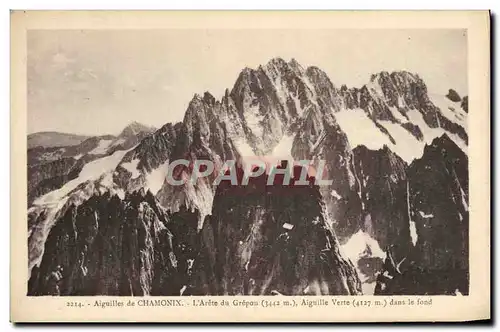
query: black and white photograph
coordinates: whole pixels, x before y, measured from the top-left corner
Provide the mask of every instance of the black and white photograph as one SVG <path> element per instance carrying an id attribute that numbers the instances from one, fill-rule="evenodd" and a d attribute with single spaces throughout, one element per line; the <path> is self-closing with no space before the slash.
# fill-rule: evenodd
<path id="1" fill-rule="evenodd" d="M 253 295 L 431 295 L 467 296 L 469 292 L 469 218 L 467 30 L 463 29 L 384 29 L 372 30 L 29 30 L 27 36 L 27 186 L 28 296 L 75 296 L 104 295 L 127 296 Z"/>
<path id="2" fill-rule="evenodd" d="M 28 11 L 11 11 L 11 67 L 10 288 L 11 322 L 283 323 L 424 322 L 478 321 L 490 319 L 491 274 L 490 173 L 490 13 L 486 11 L 197 11 L 191 10 L 151 11 Z"/>

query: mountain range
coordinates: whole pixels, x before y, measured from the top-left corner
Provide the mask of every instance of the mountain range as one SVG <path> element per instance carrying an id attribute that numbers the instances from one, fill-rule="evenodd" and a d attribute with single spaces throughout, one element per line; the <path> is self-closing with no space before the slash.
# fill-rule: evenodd
<path id="1" fill-rule="evenodd" d="M 52 131 L 53 132 L 39 132 L 28 135 L 27 139 L 28 149 L 39 147 L 48 148 L 53 147 L 70 146 L 79 144 L 90 137 L 90 136 L 56 132 Z"/>
<path id="2" fill-rule="evenodd" d="M 430 92 L 418 74 L 405 71 L 382 72 L 371 75 L 362 87 L 335 86 L 324 71 L 316 67 L 302 67 L 297 61 L 275 58 L 257 68 L 243 68 L 232 87 L 218 100 L 209 93 L 195 94 L 189 103 L 182 122 L 164 124 L 158 130 L 134 123 L 117 136 L 108 135 L 77 140 L 33 144 L 28 147 L 28 199 L 29 295 L 307 295 L 416 294 L 467 295 L 469 287 L 468 245 L 468 98 L 451 89 L 445 94 Z M 318 186 L 311 180 L 308 186 L 265 185 L 268 174 L 253 179 L 248 186 L 213 185 L 213 177 L 201 178 L 196 182 L 174 187 L 165 181 L 169 162 L 179 159 L 213 161 L 218 167 L 228 160 L 243 160 L 257 157 L 275 160 L 279 168 L 291 160 L 326 161 L 325 177 L 334 181 L 331 186 Z M 189 167 L 177 167 L 173 177 L 189 176 L 192 171 Z M 293 183 L 301 170 L 293 168 Z"/>

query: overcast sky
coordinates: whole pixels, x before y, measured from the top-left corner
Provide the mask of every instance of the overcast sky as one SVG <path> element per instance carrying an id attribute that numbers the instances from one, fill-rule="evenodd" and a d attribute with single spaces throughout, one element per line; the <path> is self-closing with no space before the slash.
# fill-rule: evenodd
<path id="1" fill-rule="evenodd" d="M 168 122 L 181 120 L 188 104 L 194 94 L 209 91 L 219 99 L 225 89 L 232 87 L 240 71 L 245 67 L 255 67 L 278 55 L 288 62 L 293 57 L 305 67 L 312 65 L 318 66 L 326 72 L 334 84 L 360 87 L 368 81 L 371 74 L 382 71 L 406 70 L 418 73 L 425 81 L 430 91 L 445 94 L 449 88 L 454 88 L 462 95 L 467 94 L 467 38 L 465 30 L 303 30 L 86 30 L 82 31 L 40 30 L 28 32 L 28 132 L 56 131 L 86 134 L 118 134 L 131 120 L 158 127 Z"/>

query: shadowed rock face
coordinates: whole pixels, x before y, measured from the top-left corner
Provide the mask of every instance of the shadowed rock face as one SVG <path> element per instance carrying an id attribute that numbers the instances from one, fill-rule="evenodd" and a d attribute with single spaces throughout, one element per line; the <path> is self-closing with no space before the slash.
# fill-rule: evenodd
<path id="1" fill-rule="evenodd" d="M 454 102 L 460 102 L 462 99 L 458 93 L 454 90 L 453 89 L 449 89 L 448 94 L 445 96 L 449 99 Z"/>
<path id="2" fill-rule="evenodd" d="M 71 206 L 53 227 L 45 244 L 45 252 L 40 266 L 33 269 L 29 283 L 28 294 L 35 295 L 178 295 L 188 275 L 188 259 L 192 259 L 192 253 L 185 247 L 193 248 L 193 239 L 196 235 L 196 218 L 193 218 L 195 227 L 189 228 L 189 214 L 168 216 L 158 204 L 152 194 L 141 191 L 129 195 L 123 200 L 108 194 L 94 196 L 78 207 Z M 179 236 L 174 236 L 166 226 L 171 222 Z"/>
<path id="3" fill-rule="evenodd" d="M 340 255 L 338 241 L 326 218 L 318 187 L 314 186 L 312 177 L 309 185 L 293 187 L 278 185 L 266 186 L 267 176 L 251 180 L 250 186 L 233 186 L 223 182 L 217 189 L 212 215 L 207 216 L 202 231 L 197 233 L 198 211 L 192 212 L 183 207 L 174 213 L 164 211 L 150 192 L 136 192 L 120 200 L 117 196 L 95 195 L 78 207 L 70 206 L 54 226 L 45 244 L 45 252 L 40 266 L 33 269 L 28 291 L 28 295 L 151 295 L 242 294 L 247 295 L 270 294 L 299 294 L 310 295 L 329 294 L 348 295 L 359 294 L 361 285 L 353 266 Z M 282 183 L 284 177 L 276 176 L 275 183 Z M 296 178 L 300 177 L 300 170 L 296 170 Z M 241 182 L 242 168 L 239 178 Z"/>
<path id="4" fill-rule="evenodd" d="M 468 198 L 468 157 L 445 135 L 434 140 L 426 149 L 422 158 L 413 162 L 407 170 L 410 220 L 415 226 L 417 238 L 415 245 L 408 248 L 406 253 L 388 248 L 389 255 L 385 263 L 385 271 L 379 276 L 376 294 L 454 294 L 458 292 L 468 295 L 469 283 L 468 247 L 469 229 Z"/>
<path id="5" fill-rule="evenodd" d="M 407 177 L 406 173 L 407 165 L 404 161 L 386 147 L 378 151 L 369 150 L 362 145 L 353 149 L 354 161 L 354 166 L 356 177 L 359 181 L 359 187 L 362 205 L 362 210 L 360 215 L 358 227 L 368 232 L 378 241 L 382 249 L 395 242 L 406 243 L 410 242 L 408 219 L 407 197 L 406 193 Z"/>
<path id="6" fill-rule="evenodd" d="M 65 183 L 77 177 L 84 165 L 84 160 L 82 159 L 77 160 L 71 157 L 67 158 L 62 158 L 47 163 L 39 164 L 28 167 L 28 206 L 30 206 L 34 199 L 43 195 L 44 194 L 61 187 Z"/>
<path id="7" fill-rule="evenodd" d="M 361 293 L 361 285 L 353 266 L 340 255 L 338 241 L 326 217 L 319 188 L 312 184 L 304 186 L 295 186 L 293 180 L 290 187 L 281 185 L 282 177 L 276 176 L 274 185 L 266 186 L 267 176 L 263 175 L 250 181 L 249 186 L 234 186 L 223 182 L 217 189 L 214 200 L 213 214 L 206 218 L 201 234 L 201 245 L 199 254 L 195 260 L 193 270 L 193 278 L 190 284 L 191 293 L 197 295 L 268 295 L 272 294 L 297 295 L 318 295 L 323 294 L 352 295 Z M 295 174 L 297 180 L 300 173 L 300 168 Z"/>

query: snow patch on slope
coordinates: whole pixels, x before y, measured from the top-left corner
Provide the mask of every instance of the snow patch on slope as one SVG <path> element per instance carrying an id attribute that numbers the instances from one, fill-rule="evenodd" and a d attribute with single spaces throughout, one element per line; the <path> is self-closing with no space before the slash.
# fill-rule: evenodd
<path id="1" fill-rule="evenodd" d="M 131 173 L 133 173 L 132 174 L 131 178 L 134 179 L 140 176 L 141 173 L 140 172 L 137 168 L 139 161 L 139 159 L 135 159 L 130 162 L 121 164 L 121 166 Z"/>
<path id="2" fill-rule="evenodd" d="M 415 246 L 418 240 L 418 234 L 417 234 L 415 222 L 410 220 L 409 224 L 410 228 L 410 234 L 413 245 Z"/>
<path id="3" fill-rule="evenodd" d="M 91 154 L 95 154 L 97 155 L 106 153 L 108 148 L 113 141 L 114 140 L 100 140 L 97 147 L 88 153 Z"/>
<path id="4" fill-rule="evenodd" d="M 411 219 L 411 215 L 410 196 L 410 190 L 409 183 L 408 181 L 406 187 L 406 192 L 407 210 L 409 222 L 410 235 L 412 242 L 414 246 L 418 240 L 418 234 L 416 228 L 415 222 Z"/>
<path id="5" fill-rule="evenodd" d="M 28 212 L 29 218 L 37 220 L 36 224 L 32 225 L 29 231 L 28 245 L 29 249 L 28 264 L 30 275 L 32 268 L 40 263 L 43 256 L 45 242 L 51 229 L 58 218 L 64 211 L 64 207 L 70 203 L 76 206 L 81 204 L 90 197 L 98 190 L 101 194 L 108 190 L 119 195 L 122 199 L 125 193 L 113 183 L 112 173 L 124 156 L 128 151 L 118 151 L 111 155 L 93 161 L 86 164 L 79 173 L 78 177 L 68 182 L 62 187 L 46 194 L 40 197 L 34 201 L 33 206 Z M 45 215 L 45 218 L 38 220 L 41 215 Z"/>
<path id="6" fill-rule="evenodd" d="M 467 145 L 458 135 L 448 132 L 441 128 L 430 128 L 425 122 L 421 113 L 418 110 L 412 109 L 406 114 L 409 116 L 411 122 L 415 125 L 419 126 L 423 134 L 425 143 L 430 144 L 432 141 L 434 139 L 441 136 L 446 133 L 457 145 L 465 154 L 468 154 L 468 149 Z"/>
<path id="7" fill-rule="evenodd" d="M 114 170 L 123 157 L 129 150 L 125 151 L 117 151 L 110 156 L 107 156 L 93 161 L 85 165 L 80 172 L 77 178 L 69 181 L 62 187 L 56 190 L 50 192 L 42 196 L 35 200 L 34 205 L 55 204 L 79 185 L 87 181 L 99 179 L 103 174 Z"/>
<path id="8" fill-rule="evenodd" d="M 247 126 L 251 131 L 253 135 L 260 138 L 263 134 L 263 127 L 262 125 L 263 117 L 260 113 L 259 106 L 258 104 L 256 105 L 247 105 L 245 109 L 244 116 Z"/>
<path id="9" fill-rule="evenodd" d="M 409 163 L 416 158 L 420 158 L 423 154 L 424 149 L 425 145 L 423 142 L 419 141 L 409 132 L 405 129 L 399 124 L 388 121 L 379 121 L 379 123 L 387 129 L 390 134 L 395 140 L 396 144 L 394 144 L 391 142 L 387 145 L 390 149 L 404 160 Z"/>
<path id="10" fill-rule="evenodd" d="M 377 241 L 374 239 L 367 233 L 360 229 L 358 232 L 351 236 L 351 238 L 343 245 L 341 247 L 345 257 L 348 257 L 352 262 L 356 262 L 360 258 L 364 256 L 369 252 L 372 254 L 368 257 L 378 257 L 385 260 L 386 254 L 380 247 Z"/>
<path id="11" fill-rule="evenodd" d="M 351 148 L 353 148 L 359 145 L 363 145 L 372 150 L 377 150 L 383 148 L 383 146 L 391 144 L 389 138 L 377 128 L 373 122 L 362 109 L 346 109 L 335 113 L 335 117 L 341 128 L 347 135 Z"/>
<path id="12" fill-rule="evenodd" d="M 467 145 L 458 135 L 448 132 L 441 128 L 430 128 L 424 120 L 422 115 L 417 109 L 411 109 L 407 114 L 409 121 L 420 128 L 424 137 L 423 141 L 418 140 L 398 123 L 393 123 L 389 121 L 378 121 L 390 134 L 394 139 L 396 144 L 392 143 L 387 135 L 380 130 L 362 109 L 345 109 L 335 113 L 335 117 L 341 128 L 346 134 L 352 149 L 359 145 L 363 145 L 372 150 L 377 150 L 381 149 L 386 145 L 395 153 L 408 163 L 412 162 L 415 158 L 421 158 L 426 144 L 431 144 L 434 139 L 441 136 L 446 133 L 467 155 Z"/>
<path id="13" fill-rule="evenodd" d="M 332 190 L 331 192 L 331 196 L 337 199 L 338 200 L 342 199 L 342 196 L 339 194 L 338 193 L 336 190 Z"/>
<path id="14" fill-rule="evenodd" d="M 346 134 L 352 149 L 359 145 L 363 145 L 372 150 L 377 150 L 381 149 L 386 145 L 395 153 L 401 157 L 405 161 L 410 162 L 414 159 L 422 156 L 425 145 L 414 137 L 399 124 L 388 121 L 379 121 L 379 123 L 387 129 L 396 142 L 396 144 L 392 143 L 387 135 L 380 131 L 380 130 L 362 109 L 349 109 L 335 113 L 335 116 L 341 128 Z"/>
<path id="15" fill-rule="evenodd" d="M 367 87 L 371 93 L 376 95 L 375 96 L 379 97 L 384 98 L 384 94 L 382 89 L 379 83 L 375 81 L 370 81 L 367 85 Z"/>
<path id="16" fill-rule="evenodd" d="M 39 265 L 41 261 L 45 247 L 45 242 L 51 229 L 53 226 L 57 218 L 60 211 L 68 201 L 68 197 L 64 197 L 57 202 L 52 203 L 45 207 L 33 206 L 28 212 L 29 216 L 35 215 L 37 219 L 44 211 L 46 213 L 46 217 L 35 225 L 29 229 L 28 238 L 28 268 L 29 278 L 32 269 L 35 265 Z"/>
<path id="17" fill-rule="evenodd" d="M 362 283 L 362 288 L 363 294 L 368 295 L 374 294 L 376 282 L 366 282 L 370 279 L 360 271 L 359 264 L 359 259 L 364 258 L 377 257 L 383 260 L 386 258 L 386 254 L 380 247 L 377 241 L 374 239 L 367 233 L 360 229 L 358 232 L 351 236 L 351 238 L 343 245 L 340 248 L 342 256 L 349 258 L 354 265 Z"/>
<path id="18" fill-rule="evenodd" d="M 432 214 L 427 214 L 422 211 L 419 211 L 419 215 L 420 214 L 422 218 L 429 219 L 427 218 L 432 218 L 435 216 Z"/>
<path id="19" fill-rule="evenodd" d="M 462 204 L 465 211 L 469 211 L 469 207 L 467 202 L 466 197 L 464 190 L 460 186 L 461 198 Z"/>
<path id="20" fill-rule="evenodd" d="M 401 123 L 406 123 L 408 121 L 399 111 L 396 107 L 389 107 L 390 110 L 395 119 L 396 119 Z M 400 96 L 399 98 L 401 98 Z"/>
<path id="21" fill-rule="evenodd" d="M 167 161 L 154 170 L 149 173 L 148 172 L 145 176 L 146 180 L 145 188 L 150 190 L 152 194 L 156 195 L 158 192 L 162 187 L 165 181 L 166 177 L 168 173 L 169 160 L 167 160 Z"/>
<path id="22" fill-rule="evenodd" d="M 255 154 L 252 148 L 245 139 L 241 138 L 234 141 L 234 145 L 241 157 L 248 157 L 255 156 Z"/>

